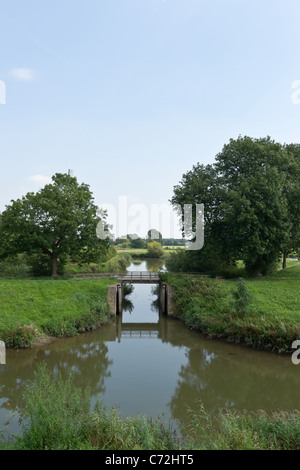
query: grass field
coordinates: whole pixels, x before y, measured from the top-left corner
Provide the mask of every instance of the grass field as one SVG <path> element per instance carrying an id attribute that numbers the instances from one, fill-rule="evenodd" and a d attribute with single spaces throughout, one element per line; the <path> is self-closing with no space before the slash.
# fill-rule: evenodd
<path id="1" fill-rule="evenodd" d="M 165 274 L 169 283 L 174 286 L 178 316 L 184 320 L 188 327 L 199 330 L 214 337 L 229 338 L 233 341 L 244 342 L 254 347 L 285 351 L 289 350 L 293 341 L 300 338 L 300 263 L 297 262 L 284 270 L 280 270 L 272 276 L 245 279 L 245 284 L 252 296 L 252 301 L 246 313 L 238 313 L 232 305 L 233 298 L 232 293 L 236 288 L 238 280 L 213 279 L 180 275 Z M 70 336 L 94 327 L 104 321 L 108 313 L 107 298 L 107 287 L 113 281 L 107 280 L 92 280 L 10 279 L 0 278 L 0 339 L 4 340 L 8 347 L 26 347 L 37 341 L 41 335 L 58 336 Z"/>
<path id="2" fill-rule="evenodd" d="M 42 334 L 53 336 L 70 336 L 84 330 L 92 328 L 103 321 L 108 313 L 107 298 L 107 287 L 113 281 L 105 280 L 45 280 L 26 280 L 0 279 L 0 303 L 1 307 L 0 326 L 0 338 L 5 341 L 7 347 L 21 347 L 28 346 Z"/>
<path id="3" fill-rule="evenodd" d="M 236 342 L 244 342 L 254 347 L 289 352 L 293 341 L 300 338 L 300 262 L 271 276 L 245 279 L 245 285 L 253 300 L 244 312 L 238 312 L 234 305 L 232 292 L 236 290 L 239 280 L 212 279 L 199 276 L 164 274 L 165 281 L 174 286 L 174 295 L 177 316 L 185 321 L 189 327 L 200 331 L 213 337 L 226 338 Z"/>

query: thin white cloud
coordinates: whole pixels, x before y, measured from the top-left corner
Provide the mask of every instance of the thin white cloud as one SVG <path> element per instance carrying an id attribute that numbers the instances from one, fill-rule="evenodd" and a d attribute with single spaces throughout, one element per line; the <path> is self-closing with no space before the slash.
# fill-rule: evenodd
<path id="1" fill-rule="evenodd" d="M 16 80 L 23 81 L 32 81 L 34 80 L 36 76 L 36 72 L 34 70 L 26 68 L 15 68 L 11 70 L 11 74 Z"/>
<path id="2" fill-rule="evenodd" d="M 49 177 L 42 175 L 41 175 L 37 174 L 39 175 L 34 175 L 27 178 L 29 182 L 30 181 L 36 183 L 43 186 L 47 184 L 51 184 L 52 183 L 52 179 Z"/>

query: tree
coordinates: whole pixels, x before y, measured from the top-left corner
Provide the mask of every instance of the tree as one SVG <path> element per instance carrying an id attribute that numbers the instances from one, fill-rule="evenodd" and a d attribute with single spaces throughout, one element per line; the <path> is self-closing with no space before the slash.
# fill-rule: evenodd
<path id="1" fill-rule="evenodd" d="M 148 239 L 147 238 L 147 243 L 148 243 L 152 241 L 156 241 L 161 244 L 162 244 L 162 235 L 158 230 L 154 229 L 150 229 L 147 233 Z"/>
<path id="2" fill-rule="evenodd" d="M 289 220 L 288 227 L 289 229 L 284 240 L 283 241 L 281 246 L 283 255 L 282 264 L 282 269 L 286 268 L 286 260 L 289 254 L 293 254 L 300 257 L 300 144 L 290 144 L 285 146 L 286 151 L 289 153 L 289 164 L 286 170 L 288 175 L 288 183 L 285 189 L 285 196 L 288 201 L 288 216 Z"/>
<path id="3" fill-rule="evenodd" d="M 130 244 L 132 249 L 144 249 L 146 246 L 146 241 L 139 237 L 138 238 L 132 239 L 131 240 Z"/>
<path id="4" fill-rule="evenodd" d="M 147 256 L 151 258 L 159 258 L 163 255 L 164 251 L 162 246 L 159 242 L 155 241 L 150 241 L 152 242 L 147 243 Z"/>
<path id="5" fill-rule="evenodd" d="M 109 247 L 109 241 L 98 238 L 96 233 L 97 227 L 101 222 L 105 225 L 105 213 L 100 218 L 98 209 L 94 202 L 88 185 L 78 183 L 76 178 L 69 175 L 57 173 L 52 178 L 53 183 L 46 186 L 36 193 L 30 193 L 11 203 L 2 214 L 2 221 L 0 228 L 1 247 L 0 252 L 2 257 L 24 252 L 28 254 L 36 253 L 46 255 L 51 259 L 52 269 L 52 276 L 56 276 L 58 272 L 58 260 L 68 255 L 74 255 L 83 262 L 87 263 L 93 261 L 106 253 Z"/>
<path id="6" fill-rule="evenodd" d="M 202 251 L 189 254 L 190 258 L 198 258 L 199 262 L 209 258 L 219 258 L 221 262 L 234 263 L 238 260 L 244 260 L 248 272 L 254 274 L 266 274 L 275 267 L 284 247 L 291 239 L 292 226 L 289 197 L 290 180 L 289 175 L 294 157 L 280 144 L 273 141 L 269 138 L 255 139 L 245 136 L 229 142 L 216 157 L 216 164 L 204 166 L 197 164 L 192 170 L 183 176 L 181 183 L 174 188 L 174 195 L 170 203 L 183 207 L 184 204 L 204 204 L 205 242 Z"/>

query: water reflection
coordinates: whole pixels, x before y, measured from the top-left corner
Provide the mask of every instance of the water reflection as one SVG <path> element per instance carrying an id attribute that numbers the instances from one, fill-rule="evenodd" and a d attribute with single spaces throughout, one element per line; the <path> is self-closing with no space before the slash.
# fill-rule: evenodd
<path id="1" fill-rule="evenodd" d="M 121 315 L 107 325 L 96 331 L 71 338 L 59 340 L 32 350 L 18 351 L 7 351 L 7 364 L 0 367 L 0 427 L 11 432 L 18 432 L 18 410 L 22 403 L 22 394 L 27 380 L 32 380 L 38 363 L 44 360 L 54 373 L 68 374 L 72 370 L 75 386 L 89 386 L 93 397 L 92 406 L 100 395 L 107 407 L 118 404 L 123 415 L 135 415 L 139 412 L 151 416 L 163 415 L 167 419 L 171 419 L 175 422 L 188 424 L 189 416 L 186 412 L 186 407 L 196 408 L 200 400 L 208 411 L 228 407 L 251 410 L 262 409 L 269 410 L 298 408 L 299 368 L 291 363 L 290 357 L 281 357 L 274 354 L 261 352 L 206 339 L 199 334 L 189 330 L 179 321 L 160 315 L 155 305 L 154 285 L 135 285 L 133 291 L 127 298 L 127 304 Z M 8 404 L 15 417 L 8 410 Z"/>
<path id="2" fill-rule="evenodd" d="M 164 271 L 165 269 L 165 264 L 164 260 L 160 259 L 151 258 L 142 260 L 138 259 L 133 259 L 130 265 L 127 269 L 129 271 L 146 271 L 153 272 Z"/>

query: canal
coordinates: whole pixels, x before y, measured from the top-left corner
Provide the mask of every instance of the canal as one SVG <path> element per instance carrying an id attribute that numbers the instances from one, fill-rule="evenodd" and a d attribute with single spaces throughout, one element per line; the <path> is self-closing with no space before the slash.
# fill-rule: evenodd
<path id="1" fill-rule="evenodd" d="M 46 362 L 51 371 L 65 373 L 72 370 L 75 386 L 90 386 L 93 407 L 99 398 L 109 407 L 117 405 L 123 415 L 145 414 L 152 417 L 161 416 L 175 427 L 189 424 L 190 416 L 186 409 L 197 409 L 202 402 L 207 411 L 215 411 L 221 408 L 274 411 L 279 409 L 291 410 L 299 407 L 300 366 L 296 367 L 288 356 L 279 356 L 272 353 L 252 350 L 245 347 L 207 339 L 198 333 L 189 330 L 178 320 L 160 315 L 157 307 L 155 285 L 134 285 L 134 289 L 126 298 L 122 315 L 96 331 L 71 338 L 60 339 L 50 344 L 29 350 L 7 350 L 6 366 L 0 366 L 0 428 L 10 433 L 20 433 L 18 409 L 26 381 L 33 379 L 35 369 L 41 361 Z M 144 260 L 133 263 L 127 270 L 156 270 L 163 267 L 159 264 Z"/>

